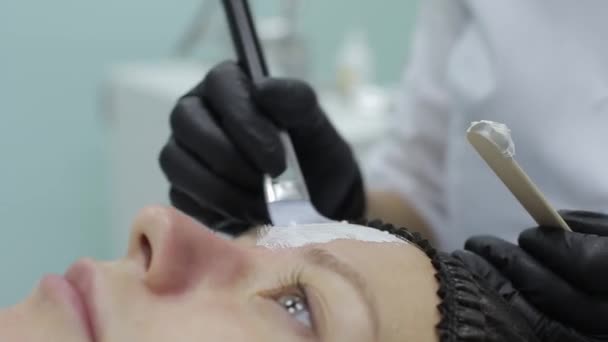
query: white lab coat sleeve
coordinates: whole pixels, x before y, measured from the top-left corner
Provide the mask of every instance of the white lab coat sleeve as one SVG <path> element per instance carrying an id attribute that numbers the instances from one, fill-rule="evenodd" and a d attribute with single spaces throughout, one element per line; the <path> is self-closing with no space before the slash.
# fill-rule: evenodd
<path id="1" fill-rule="evenodd" d="M 449 58 L 453 49 L 470 20 L 468 12 L 463 2 L 459 0 L 427 0 L 422 2 L 414 34 L 409 64 L 405 70 L 397 106 L 390 120 L 388 135 L 372 151 L 365 163 L 364 172 L 368 190 L 384 190 L 396 193 L 406 199 L 419 213 L 432 228 L 442 224 L 446 221 L 447 202 L 446 198 L 447 166 L 446 161 L 453 105 L 447 79 Z"/>

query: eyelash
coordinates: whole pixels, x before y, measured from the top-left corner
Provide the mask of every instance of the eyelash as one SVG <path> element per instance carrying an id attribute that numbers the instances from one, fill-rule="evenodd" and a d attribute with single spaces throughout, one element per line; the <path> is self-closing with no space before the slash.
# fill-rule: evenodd
<path id="1" fill-rule="evenodd" d="M 296 269 L 288 273 L 279 279 L 279 289 L 282 294 L 287 291 L 291 289 L 297 289 L 299 293 L 304 297 L 306 297 L 306 285 L 303 281 L 303 273 L 302 269 Z"/>
<path id="2" fill-rule="evenodd" d="M 316 332 L 316 321 L 313 309 L 310 304 L 307 288 L 308 286 L 304 279 L 304 272 L 301 268 L 297 268 L 281 277 L 279 280 L 279 286 L 274 295 L 273 298 L 277 299 L 283 296 L 291 294 L 301 296 L 305 303 L 310 313 L 311 330 Z"/>

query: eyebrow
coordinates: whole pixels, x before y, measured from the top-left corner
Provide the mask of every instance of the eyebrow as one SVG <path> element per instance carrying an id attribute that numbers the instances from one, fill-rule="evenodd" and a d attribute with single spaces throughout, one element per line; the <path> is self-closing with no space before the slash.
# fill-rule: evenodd
<path id="1" fill-rule="evenodd" d="M 303 256 L 307 262 L 336 274 L 342 278 L 354 288 L 359 296 L 363 301 L 367 310 L 367 314 L 371 318 L 373 335 L 376 336 L 379 328 L 379 317 L 376 302 L 372 293 L 367 283 L 361 274 L 350 265 L 342 261 L 337 257 L 324 249 L 318 248 L 314 248 L 306 251 Z"/>

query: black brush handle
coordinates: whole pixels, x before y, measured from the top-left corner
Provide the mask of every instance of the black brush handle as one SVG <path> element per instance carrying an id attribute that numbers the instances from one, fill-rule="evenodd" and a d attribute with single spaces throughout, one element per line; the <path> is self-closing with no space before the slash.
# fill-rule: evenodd
<path id="1" fill-rule="evenodd" d="M 244 0 L 222 0 L 230 29 L 239 64 L 254 83 L 257 83 L 269 76 L 268 69 L 256 30 L 248 1 Z M 265 174 L 264 181 L 265 196 L 267 204 L 288 200 L 301 200 L 310 201 L 308 190 L 293 145 L 289 136 L 285 131 L 281 130 L 279 135 L 285 151 L 286 169 L 282 174 L 274 178 Z"/>
<path id="2" fill-rule="evenodd" d="M 255 25 L 248 0 L 222 0 L 224 8 L 230 29 L 233 43 L 237 54 L 238 62 L 254 83 L 258 82 L 269 75 L 267 66 L 264 55 L 257 33 Z"/>

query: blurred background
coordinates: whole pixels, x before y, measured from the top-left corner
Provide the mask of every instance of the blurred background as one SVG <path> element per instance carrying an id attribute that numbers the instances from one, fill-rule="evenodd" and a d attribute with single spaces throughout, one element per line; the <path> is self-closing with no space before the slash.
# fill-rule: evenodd
<path id="1" fill-rule="evenodd" d="M 146 1 L 138 0 L 74 1 L 1 0 L 0 5 L 0 265 L 0 308 L 24 297 L 44 273 L 61 272 L 78 257 L 112 258 L 121 254 L 128 236 L 129 222 L 140 206 L 166 202 L 166 185 L 155 158 L 168 136 L 168 114 L 177 97 L 201 79 L 208 68 L 233 54 L 219 0 Z M 418 0 L 330 0 L 267 0 L 251 1 L 273 74 L 299 77 L 310 81 L 320 93 L 322 101 L 337 127 L 354 145 L 359 156 L 364 155 L 369 142 L 383 132 L 384 115 L 391 109 L 391 90 L 400 79 L 403 65 L 407 60 L 409 42 L 418 4 Z"/>

